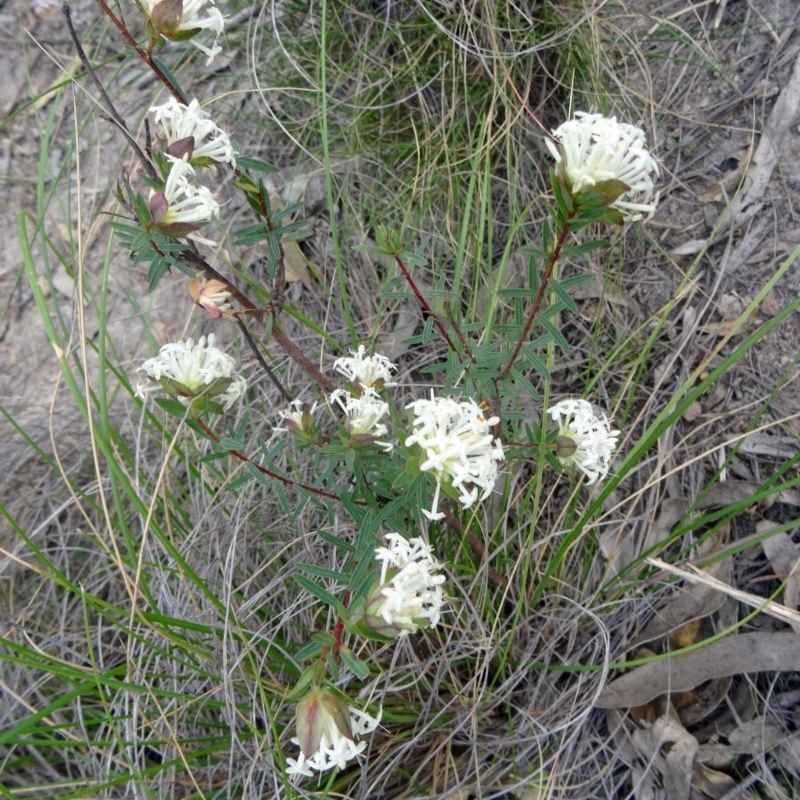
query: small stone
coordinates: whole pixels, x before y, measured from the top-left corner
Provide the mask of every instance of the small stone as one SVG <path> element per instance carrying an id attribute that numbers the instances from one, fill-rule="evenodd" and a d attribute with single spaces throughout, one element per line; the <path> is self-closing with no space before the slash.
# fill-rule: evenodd
<path id="1" fill-rule="evenodd" d="M 694 422 L 703 412 L 703 406 L 697 401 L 693 401 L 683 414 L 682 417 L 686 422 Z"/>
<path id="2" fill-rule="evenodd" d="M 770 317 L 774 317 L 780 312 L 781 308 L 780 304 L 774 293 L 770 292 L 761 303 L 759 307 L 760 312 L 765 316 Z"/>
<path id="3" fill-rule="evenodd" d="M 718 310 L 723 320 L 730 321 L 738 318 L 742 313 L 744 309 L 744 305 L 741 299 L 734 294 L 726 293 L 721 296 L 718 303 Z"/>

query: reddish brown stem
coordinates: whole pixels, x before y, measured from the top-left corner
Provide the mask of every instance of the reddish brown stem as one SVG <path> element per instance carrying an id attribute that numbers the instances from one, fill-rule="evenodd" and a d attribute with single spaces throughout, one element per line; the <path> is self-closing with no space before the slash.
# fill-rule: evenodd
<path id="1" fill-rule="evenodd" d="M 185 105 L 187 102 L 179 88 L 175 86 L 158 66 L 153 59 L 151 50 L 152 44 L 150 49 L 143 48 L 138 44 L 125 25 L 113 12 L 104 0 L 96 0 L 101 9 L 117 28 L 123 37 L 145 63 L 173 96 L 176 100 Z"/>
<path id="2" fill-rule="evenodd" d="M 272 335 L 279 346 L 317 382 L 321 389 L 330 392 L 333 387 L 330 381 L 321 372 L 299 349 L 277 325 L 273 325 L 272 331 Z"/>
<path id="3" fill-rule="evenodd" d="M 423 312 L 432 318 L 436 327 L 446 342 L 451 351 L 458 352 L 443 323 L 433 310 L 418 288 L 407 267 L 399 256 L 395 254 L 394 258 L 406 281 L 411 288 Z M 465 352 L 468 352 L 467 344 L 461 335 L 459 331 L 457 331 L 461 343 Z"/>
<path id="4" fill-rule="evenodd" d="M 202 272 L 207 279 L 214 279 L 226 284 L 227 289 L 232 295 L 243 307 L 247 313 L 260 317 L 266 313 L 275 313 L 275 309 L 267 310 L 258 308 L 252 301 L 205 261 L 202 257 L 190 250 L 186 250 L 179 255 L 180 259 Z M 274 322 L 272 330 L 272 336 L 280 348 L 309 374 L 324 391 L 331 391 L 332 387 L 331 383 L 321 372 L 297 347 Z M 251 337 L 246 337 L 256 357 L 270 375 L 271 371 L 253 342 Z M 283 388 L 279 387 L 283 395 L 289 397 Z M 243 328 L 243 322 L 239 321 L 239 326 Z"/>
<path id="5" fill-rule="evenodd" d="M 335 643 L 333 646 L 334 658 L 337 663 L 340 661 L 340 653 L 343 645 L 342 636 L 344 629 L 344 621 L 339 617 L 333 631 L 333 635 L 335 638 Z M 320 653 L 320 661 L 325 662 L 331 649 L 331 645 L 325 645 Z M 348 591 L 344 593 L 343 602 L 346 605 L 349 600 L 350 592 Z"/>
<path id="6" fill-rule="evenodd" d="M 527 317 L 525 324 L 507 364 L 498 376 L 498 380 L 502 380 L 508 376 L 523 346 L 527 339 L 534 320 L 542 305 L 548 285 L 551 279 L 566 239 L 571 229 L 571 222 L 575 215 L 573 210 L 565 220 L 557 241 L 551 254 L 547 268 L 543 276 L 537 293 Z"/>
<path id="7" fill-rule="evenodd" d="M 260 365 L 274 385 L 288 403 L 293 399 L 265 359 L 244 322 L 240 316 L 236 316 L 236 322 L 241 332 L 247 343 Z"/>
<path id="8" fill-rule="evenodd" d="M 246 455 L 240 451 L 226 448 L 228 453 L 243 462 L 250 464 L 261 473 L 288 486 L 297 487 L 304 489 L 312 494 L 330 499 L 339 500 L 338 496 L 332 493 L 291 479 L 274 472 L 253 461 Z M 197 423 L 207 436 L 213 441 L 219 445 L 221 439 L 200 419 L 195 419 Z"/>

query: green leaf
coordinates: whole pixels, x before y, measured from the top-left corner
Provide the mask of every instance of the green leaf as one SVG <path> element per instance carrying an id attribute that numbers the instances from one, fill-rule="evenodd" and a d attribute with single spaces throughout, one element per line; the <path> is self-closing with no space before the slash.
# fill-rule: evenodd
<path id="1" fill-rule="evenodd" d="M 553 341 L 557 343 L 563 350 L 569 350 L 569 345 L 561 330 L 557 327 L 549 316 L 552 310 L 548 310 L 547 315 L 544 314 L 537 317 L 537 323 L 546 329 Z"/>
<path id="2" fill-rule="evenodd" d="M 336 645 L 337 640 L 333 633 L 329 631 L 322 632 L 315 632 L 311 637 L 313 641 L 323 646 L 331 647 Z"/>
<path id="3" fill-rule="evenodd" d="M 349 573 L 341 571 L 337 571 L 317 565 L 304 563 L 298 563 L 297 568 L 313 576 L 338 582 L 348 583 L 349 578 Z"/>
<path id="4" fill-rule="evenodd" d="M 327 542 L 334 547 L 345 552 L 355 552 L 355 545 L 350 542 L 343 541 L 336 536 L 337 535 L 323 529 L 316 530 L 316 535 L 323 540 Z"/>
<path id="5" fill-rule="evenodd" d="M 315 658 L 320 655 L 324 648 L 324 646 L 316 642 L 311 642 L 302 648 L 295 654 L 295 658 L 300 661 Z"/>
<path id="6" fill-rule="evenodd" d="M 562 283 L 554 279 L 551 279 L 549 286 L 560 299 L 563 304 L 563 307 L 574 313 L 578 313 L 578 308 L 572 296 L 565 289 Z M 589 274 L 587 277 L 591 277 Z"/>
<path id="7" fill-rule="evenodd" d="M 155 398 L 155 404 L 170 415 L 182 420 L 186 418 L 187 414 L 187 406 L 176 400 L 169 398 L 157 397 L 159 398 Z"/>
<path id="8" fill-rule="evenodd" d="M 357 678 L 361 680 L 366 680 L 370 674 L 370 670 L 368 666 L 353 655 L 353 653 L 347 648 L 342 648 L 340 651 L 340 655 L 344 663 Z"/>
<path id="9" fill-rule="evenodd" d="M 237 167 L 251 170 L 255 172 L 259 172 L 267 174 L 276 172 L 279 170 L 272 165 L 255 158 L 240 156 L 236 156 Z"/>
<path id="10" fill-rule="evenodd" d="M 333 595 L 324 588 L 302 575 L 294 574 L 292 578 L 304 589 L 318 599 L 332 607 L 337 607 L 337 602 Z"/>
<path id="11" fill-rule="evenodd" d="M 176 88 L 181 95 L 185 97 L 186 95 L 182 88 L 180 83 L 174 74 L 170 69 L 165 62 L 153 55 L 153 62 L 168 79 L 172 85 Z"/>

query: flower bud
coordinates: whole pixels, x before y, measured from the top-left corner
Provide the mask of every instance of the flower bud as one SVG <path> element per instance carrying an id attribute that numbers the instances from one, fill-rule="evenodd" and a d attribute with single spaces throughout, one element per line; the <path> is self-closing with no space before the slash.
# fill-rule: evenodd
<path id="1" fill-rule="evenodd" d="M 207 64 L 222 50 L 216 43 L 216 38 L 224 28 L 224 16 L 215 6 L 215 0 L 141 0 L 149 19 L 150 26 L 154 36 L 178 42 L 190 40 L 203 30 L 211 31 L 214 35 L 214 42 L 210 48 L 195 41 L 191 43 L 207 55 Z"/>
<path id="2" fill-rule="evenodd" d="M 297 736 L 291 740 L 301 748 L 297 759 L 287 758 L 287 774 L 294 778 L 302 776 L 311 777 L 316 772 L 321 773 L 335 768 L 344 769 L 351 760 L 356 758 L 366 750 L 367 742 L 355 740 L 373 732 L 379 724 L 380 711 L 376 718 L 363 711 L 350 707 L 344 697 L 327 688 L 317 687 L 298 703 L 296 711 L 296 722 Z"/>
<path id="3" fill-rule="evenodd" d="M 203 274 L 199 273 L 189 281 L 189 292 L 194 302 L 209 313 L 213 318 L 217 319 L 224 316 L 229 318 L 233 316 L 232 307 L 228 300 L 231 296 L 231 292 L 227 288 L 227 283 L 214 279 L 200 281 Z"/>
<path id="4" fill-rule="evenodd" d="M 343 737 L 350 740 L 354 739 L 350 721 L 349 705 L 327 689 L 317 688 L 299 702 L 296 711 L 296 727 L 299 746 L 304 756 L 309 758 L 320 749 L 324 741 L 326 746 L 330 746 Z"/>

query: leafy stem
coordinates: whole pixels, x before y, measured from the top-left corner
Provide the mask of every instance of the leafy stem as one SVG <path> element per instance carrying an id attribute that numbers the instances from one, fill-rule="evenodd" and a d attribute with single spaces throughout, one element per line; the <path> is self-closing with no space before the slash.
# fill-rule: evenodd
<path id="1" fill-rule="evenodd" d="M 552 277 L 561 252 L 568 236 L 572 229 L 572 224 L 578 212 L 574 207 L 564 216 L 560 232 L 551 252 L 547 267 L 541 281 L 535 298 L 529 311 L 523 328 L 508 362 L 498 376 L 498 380 L 503 380 L 509 375 L 529 334 L 533 323 L 542 306 L 549 283 Z"/>
<path id="2" fill-rule="evenodd" d="M 433 310 L 419 289 L 412 277 L 406 265 L 400 256 L 396 252 L 393 256 L 397 265 L 415 296 L 423 312 L 423 315 L 430 317 L 451 351 L 458 353 L 459 351 L 455 344 L 449 335 L 444 324 L 439 317 Z M 463 335 L 458 328 L 453 326 L 464 352 L 470 355 L 473 361 L 475 360 L 469 352 L 468 344 Z"/>
<path id="3" fill-rule="evenodd" d="M 151 53 L 156 40 L 151 40 L 147 49 L 141 47 L 136 41 L 126 26 L 113 12 L 104 0 L 96 0 L 103 13 L 108 17 L 121 33 L 123 37 L 177 101 L 185 105 L 187 101 L 182 92 L 170 79 L 158 65 Z"/>
<path id="4" fill-rule="evenodd" d="M 335 500 L 340 500 L 338 495 L 316 487 L 294 480 L 271 470 L 256 462 L 238 449 L 224 448 L 228 453 L 237 459 L 254 467 L 258 472 L 287 486 L 297 487 L 317 496 Z M 194 422 L 210 440 L 219 445 L 221 441 L 220 437 L 205 424 L 201 418 L 195 418 Z"/>

